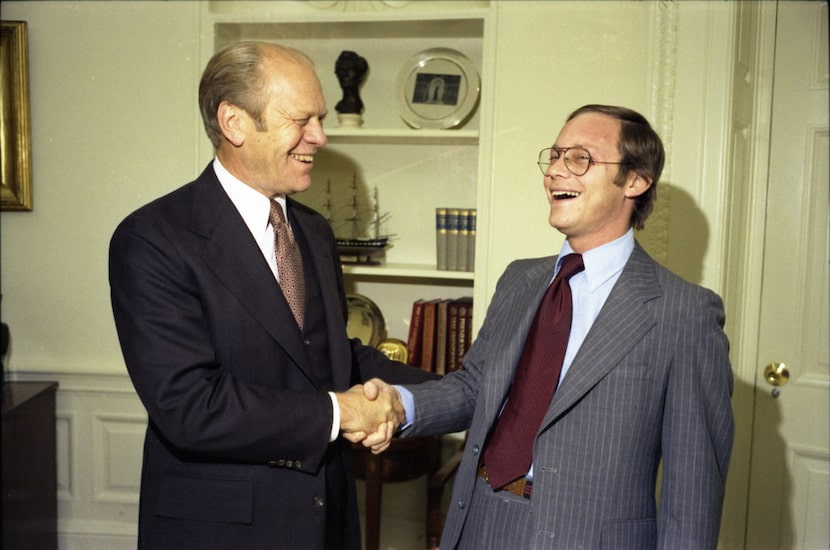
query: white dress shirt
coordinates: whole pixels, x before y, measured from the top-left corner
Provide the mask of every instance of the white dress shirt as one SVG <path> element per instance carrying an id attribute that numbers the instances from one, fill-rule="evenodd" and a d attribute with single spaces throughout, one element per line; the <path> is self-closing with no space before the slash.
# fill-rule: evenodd
<path id="1" fill-rule="evenodd" d="M 232 175 L 221 163 L 217 157 L 213 162 L 213 168 L 222 187 L 240 214 L 268 264 L 275 278 L 279 283 L 279 275 L 276 258 L 274 235 L 274 229 L 270 222 L 270 208 L 271 200 L 261 193 Z M 334 392 L 328 392 L 333 408 L 333 416 L 329 441 L 334 441 L 339 434 L 340 414 L 339 406 Z M 274 199 L 282 207 L 287 221 L 286 200 L 284 196 L 280 196 Z"/>

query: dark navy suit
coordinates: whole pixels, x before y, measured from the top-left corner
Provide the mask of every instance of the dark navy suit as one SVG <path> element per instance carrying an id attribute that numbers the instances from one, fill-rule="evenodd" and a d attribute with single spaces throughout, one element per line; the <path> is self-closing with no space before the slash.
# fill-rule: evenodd
<path id="1" fill-rule="evenodd" d="M 334 237 L 321 215 L 289 199 L 288 217 L 302 249 L 307 288 L 306 327 L 301 333 L 267 264 L 238 211 L 220 185 L 211 165 L 197 179 L 131 214 L 118 226 L 110 245 L 110 280 L 115 320 L 128 372 L 149 416 L 143 459 L 138 545 L 143 548 L 282 548 L 287 549 L 360 548 L 360 537 L 349 444 L 341 438 L 329 444 L 333 408 L 327 391 L 344 391 L 353 384 L 372 377 L 411 382 L 423 380 L 423 371 L 387 361 L 381 353 L 347 337 L 345 294 Z"/>

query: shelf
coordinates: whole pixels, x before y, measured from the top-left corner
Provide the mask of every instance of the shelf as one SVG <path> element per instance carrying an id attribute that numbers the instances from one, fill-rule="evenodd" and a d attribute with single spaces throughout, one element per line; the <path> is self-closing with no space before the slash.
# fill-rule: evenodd
<path id="1" fill-rule="evenodd" d="M 287 2 L 263 2 L 259 0 L 222 0 L 205 2 L 207 16 L 225 23 L 260 25 L 264 24 L 304 26 L 309 29 L 324 25 L 335 31 L 330 35 L 333 40 L 358 36 L 371 36 L 396 37 L 399 25 L 413 26 L 418 25 L 429 27 L 420 34 L 431 34 L 438 37 L 451 36 L 459 32 L 455 21 L 480 20 L 487 16 L 490 6 L 490 0 L 480 0 L 460 2 L 456 0 L 431 0 L 427 2 L 410 2 L 402 9 L 391 6 L 376 6 L 380 2 L 347 0 L 339 2 L 330 1 L 331 6 L 313 6 L 314 2 L 305 1 Z"/>
<path id="2" fill-rule="evenodd" d="M 401 70 L 410 68 L 413 56 L 428 49 L 440 47 L 458 51 L 470 60 L 480 75 L 482 71 L 485 11 L 469 10 L 444 12 L 429 10 L 411 10 L 423 3 L 414 2 L 405 10 L 384 9 L 376 13 L 369 11 L 344 12 L 336 10 L 308 9 L 307 2 L 252 2 L 245 8 L 242 4 L 221 2 L 211 4 L 209 19 L 213 32 L 205 51 L 215 51 L 230 43 L 242 40 L 274 41 L 300 49 L 314 61 L 329 110 L 327 121 L 330 133 L 344 132 L 343 143 L 400 144 L 419 144 L 441 137 L 440 143 L 478 145 L 479 119 L 477 107 L 463 123 L 463 134 L 456 130 L 430 134 L 410 128 L 398 113 L 398 77 Z M 362 129 L 339 128 L 334 106 L 344 94 L 335 74 L 336 59 L 343 50 L 354 51 L 368 62 L 369 70 L 361 88 L 360 95 L 364 104 Z M 366 141 L 354 137 L 361 131 L 372 136 Z M 295 17 L 290 14 L 289 5 L 298 8 Z M 359 4 L 342 1 L 342 6 Z M 359 3 L 368 8 L 370 3 Z"/>
<path id="3" fill-rule="evenodd" d="M 474 282 L 474 272 L 447 271 L 439 270 L 430 265 L 395 263 L 390 263 L 382 266 L 343 265 L 343 273 L 347 276 L 387 278 L 407 278 L 423 280 L 463 281 Z"/>
<path id="4" fill-rule="evenodd" d="M 477 130 L 463 130 L 399 129 L 370 129 L 336 128 L 326 128 L 325 132 L 331 143 L 397 144 L 407 144 L 411 145 L 424 144 L 447 145 L 477 145 L 479 140 L 479 134 Z"/>

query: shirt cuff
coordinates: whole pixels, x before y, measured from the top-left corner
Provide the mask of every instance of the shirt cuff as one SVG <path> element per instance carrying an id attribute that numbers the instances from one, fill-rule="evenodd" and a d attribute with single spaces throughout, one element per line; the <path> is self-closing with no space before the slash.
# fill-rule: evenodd
<path id="1" fill-rule="evenodd" d="M 415 420 L 414 413 L 414 398 L 412 393 L 403 386 L 395 385 L 395 387 L 399 394 L 406 414 L 406 422 L 399 427 L 399 431 L 404 430 L 412 426 Z"/>
<path id="2" fill-rule="evenodd" d="M 340 423 L 340 410 L 338 402 L 334 392 L 327 392 L 331 400 L 333 413 L 329 442 L 333 442 L 338 436 L 340 431 L 339 427 Z"/>

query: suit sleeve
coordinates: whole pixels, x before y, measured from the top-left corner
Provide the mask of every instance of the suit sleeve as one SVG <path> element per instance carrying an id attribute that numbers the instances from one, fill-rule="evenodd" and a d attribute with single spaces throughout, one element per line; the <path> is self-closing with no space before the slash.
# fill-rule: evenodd
<path id="1" fill-rule="evenodd" d="M 527 261 L 514 261 L 507 268 L 498 281 L 495 292 L 481 328 L 464 358 L 462 368 L 445 376 L 441 380 L 407 387 L 412 392 L 415 410 L 415 422 L 402 433 L 406 437 L 410 437 L 457 432 L 469 429 L 476 409 L 486 402 L 498 401 L 500 393 L 499 386 L 507 387 L 512 376 L 513 356 L 524 343 L 522 338 L 516 336 L 514 330 L 519 331 L 527 315 L 530 293 L 524 292 L 524 287 L 517 287 L 516 282 L 526 269 Z M 484 383 L 486 369 L 490 380 L 490 385 Z M 494 386 L 494 382 L 502 381 Z"/>
<path id="2" fill-rule="evenodd" d="M 726 480 L 734 432 L 734 423 L 730 401 L 733 385 L 733 377 L 728 355 L 728 341 L 723 331 L 724 315 L 722 302 L 715 294 L 699 288 L 698 302 L 680 330 L 679 342 L 666 393 L 662 440 L 663 458 L 663 474 L 658 519 L 658 547 L 664 549 L 705 548 L 716 549 Z"/>
<path id="3" fill-rule="evenodd" d="M 328 394 L 280 380 L 274 343 L 250 330 L 246 336 L 238 338 L 240 331 L 221 335 L 208 311 L 237 311 L 229 293 L 222 293 L 218 287 L 206 287 L 204 271 L 193 267 L 198 263 L 172 236 L 177 232 L 151 216 L 133 215 L 118 227 L 111 241 L 109 271 L 114 318 L 127 368 L 137 392 L 148 412 L 151 427 L 184 456 L 257 463 L 288 458 L 304 465 L 300 469 L 312 471 L 318 467 L 327 448 L 332 416 L 332 406 Z M 259 382 L 257 373 L 269 368 L 274 370 L 265 384 Z M 232 342 L 227 349 L 219 350 L 220 341 Z M 234 365 L 222 364 L 220 356 L 228 363 L 232 354 Z M 229 321 L 236 323 L 245 317 L 240 314 Z M 211 304 L 207 304 L 204 294 L 211 294 Z"/>
<path id="4" fill-rule="evenodd" d="M 415 384 L 440 378 L 437 374 L 423 370 L 419 368 L 388 359 L 383 353 L 376 349 L 362 344 L 359 339 L 351 339 L 353 357 L 356 367 L 355 371 L 360 377 L 353 383 L 361 383 L 374 378 L 379 378 L 391 384 Z"/>

